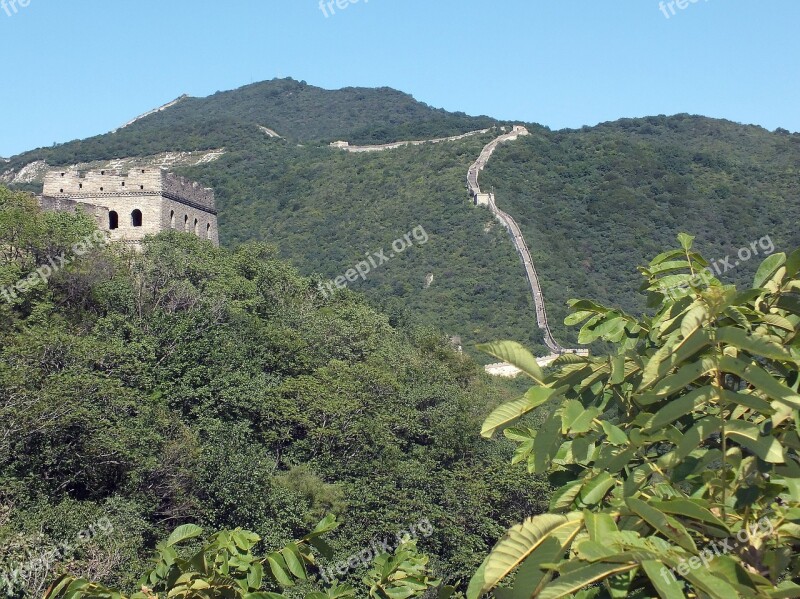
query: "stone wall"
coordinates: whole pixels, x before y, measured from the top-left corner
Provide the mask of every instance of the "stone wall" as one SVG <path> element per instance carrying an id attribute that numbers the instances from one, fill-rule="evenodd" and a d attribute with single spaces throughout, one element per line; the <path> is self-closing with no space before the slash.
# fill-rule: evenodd
<path id="1" fill-rule="evenodd" d="M 65 195 L 78 198 L 100 194 L 164 193 L 186 201 L 191 204 L 196 204 L 211 211 L 215 211 L 215 197 L 212 189 L 203 187 L 197 183 L 157 168 L 141 168 L 122 173 L 112 170 L 90 171 L 83 173 L 73 170 L 52 171 L 45 175 L 43 195 L 54 197 Z"/>
<path id="2" fill-rule="evenodd" d="M 48 211 L 57 211 L 74 212 L 81 211 L 96 220 L 99 228 L 104 229 L 107 227 L 109 210 L 101 206 L 76 201 L 63 198 L 57 198 L 45 196 L 40 196 L 36 198 L 42 209 Z"/>
<path id="3" fill-rule="evenodd" d="M 162 171 L 163 175 L 162 182 L 162 191 L 169 194 L 199 205 L 212 211 L 215 211 L 215 202 L 214 191 L 209 188 L 205 188 L 196 182 L 191 181 L 183 177 Z"/>
<path id="4" fill-rule="evenodd" d="M 207 212 L 170 199 L 163 199 L 161 204 L 162 208 L 160 219 L 160 226 L 162 230 L 172 229 L 183 232 L 194 233 L 201 238 L 211 240 L 215 245 L 219 244 L 217 217 Z"/>
<path id="5" fill-rule="evenodd" d="M 163 174 L 161 169 L 135 169 L 124 175 L 112 170 L 91 171 L 84 173 L 72 170 L 53 171 L 44 176 L 44 195 L 55 197 L 66 195 L 72 198 L 93 197 L 98 194 L 128 194 L 140 192 L 153 193 L 160 193 L 163 187 L 162 182 Z"/>
<path id="6" fill-rule="evenodd" d="M 108 216 L 102 228 L 108 232 L 112 241 L 141 241 L 145 236 L 158 234 L 162 229 L 162 198 L 160 194 L 151 193 L 144 195 L 122 195 L 116 196 L 100 195 L 91 198 L 91 202 L 104 207 L 108 209 Z M 138 210 L 141 214 L 141 226 L 133 226 L 133 214 Z M 111 217 L 115 212 L 118 228 L 110 229 Z"/>
<path id="7" fill-rule="evenodd" d="M 48 198 L 46 209 L 59 210 L 75 204 L 95 205 L 105 212 L 97 216 L 101 229 L 108 231 L 112 241 L 140 242 L 145 236 L 171 229 L 193 233 L 218 245 L 218 228 L 213 190 L 158 168 L 131 169 L 126 175 L 112 170 L 91 171 L 84 173 L 67 169 L 48 173 L 44 178 L 44 189 L 43 196 Z M 115 218 L 117 227 L 110 228 Z M 137 222 L 141 213 L 141 224 Z"/>

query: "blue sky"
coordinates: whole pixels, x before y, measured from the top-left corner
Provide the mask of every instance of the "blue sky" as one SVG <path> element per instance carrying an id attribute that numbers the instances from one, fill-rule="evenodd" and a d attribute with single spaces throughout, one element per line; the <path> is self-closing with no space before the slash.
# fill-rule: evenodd
<path id="1" fill-rule="evenodd" d="M 620 118 L 686 112 L 800 132 L 800 35 L 800 2 L 793 0 L 677 0 L 686 7 L 660 10 L 658 0 L 363 0 L 324 14 L 316 0 L 16 0 L 16 10 L 5 0 L 7 9 L 0 7 L 0 38 L 5 55 L 0 93 L 0 156 L 109 131 L 137 115 L 186 93 L 201 96 L 262 80 L 290 76 L 321 87 L 388 86 L 400 89 L 431 105 L 464 112 L 540 123 L 554 128 L 577 127 Z"/>

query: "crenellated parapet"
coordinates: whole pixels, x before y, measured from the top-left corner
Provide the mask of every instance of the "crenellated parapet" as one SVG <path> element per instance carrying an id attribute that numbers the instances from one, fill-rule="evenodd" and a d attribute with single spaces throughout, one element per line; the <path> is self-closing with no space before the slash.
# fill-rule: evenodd
<path id="1" fill-rule="evenodd" d="M 138 244 L 146 237 L 170 229 L 190 233 L 219 245 L 214 190 L 160 168 L 136 168 L 123 172 L 109 169 L 81 172 L 72 168 L 48 172 L 44 178 L 43 194 L 40 201 L 43 208 L 51 210 L 68 210 L 79 204 L 97 218 L 103 230 L 107 231 L 112 240 Z"/>
<path id="2" fill-rule="evenodd" d="M 215 213 L 215 195 L 213 189 L 204 187 L 198 183 L 166 171 L 162 171 L 162 180 L 161 178 L 162 191 L 178 201 L 190 201 L 195 204 L 202 206 Z"/>
<path id="3" fill-rule="evenodd" d="M 214 190 L 159 168 L 139 168 L 124 173 L 112 170 L 86 171 L 69 170 L 51 171 L 44 176 L 43 195 L 49 197 L 79 199 L 106 197 L 139 196 L 160 195 L 194 208 L 203 210 L 216 215 Z"/>

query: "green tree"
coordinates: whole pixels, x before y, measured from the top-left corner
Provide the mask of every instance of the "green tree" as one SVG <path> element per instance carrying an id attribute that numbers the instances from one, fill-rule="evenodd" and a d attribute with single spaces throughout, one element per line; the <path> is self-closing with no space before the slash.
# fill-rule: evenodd
<path id="1" fill-rule="evenodd" d="M 680 235 L 682 248 L 659 255 L 643 271 L 653 313 L 639 319 L 589 301 L 572 301 L 567 324 L 583 323 L 579 337 L 585 344 L 600 339 L 614 345 L 606 357 L 561 356 L 554 373 L 545 377 L 532 356 L 517 343 L 503 342 L 484 346 L 486 352 L 519 366 L 536 383 L 522 398 L 499 407 L 485 422 L 482 433 L 487 438 L 543 403 L 552 409 L 538 431 L 522 425 L 505 429 L 505 435 L 519 443 L 514 461 L 526 463 L 530 472 L 548 472 L 556 488 L 548 514 L 535 516 L 510 529 L 490 553 L 469 584 L 468 598 L 475 599 L 492 589 L 499 598 L 618 597 L 715 597 L 800 597 L 800 463 L 799 412 L 800 251 L 770 256 L 759 267 L 752 290 L 739 291 L 701 274 L 709 264 L 691 249 L 693 237 Z"/>
<path id="2" fill-rule="evenodd" d="M 166 541 L 158 545 L 154 567 L 140 580 L 141 590 L 130 595 L 130 599 L 156 599 L 160 596 L 183 599 L 281 599 L 283 589 L 300 585 L 305 599 L 336 599 L 355 596 L 355 588 L 334 582 L 322 591 L 314 589 L 315 550 L 329 554 L 329 549 L 322 537 L 339 525 L 332 515 L 321 520 L 312 532 L 278 550 L 259 558 L 253 553 L 262 540 L 257 534 L 241 529 L 220 531 L 212 535 L 198 548 L 191 543 L 203 534 L 203 529 L 190 523 L 177 528 Z M 419 554 L 414 542 L 402 544 L 393 554 L 381 554 L 374 558 L 373 567 L 363 580 L 369 587 L 369 595 L 377 599 L 407 599 L 421 595 L 440 584 L 431 577 L 427 566 L 428 558 Z M 45 595 L 45 599 L 126 599 L 122 592 L 70 575 L 64 575 L 55 582 Z"/>

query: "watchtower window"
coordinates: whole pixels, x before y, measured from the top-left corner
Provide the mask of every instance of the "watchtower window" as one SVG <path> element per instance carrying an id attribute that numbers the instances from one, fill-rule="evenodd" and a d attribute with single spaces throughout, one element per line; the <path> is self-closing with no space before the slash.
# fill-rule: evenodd
<path id="1" fill-rule="evenodd" d="M 188 223 L 189 219 L 188 215 L 185 215 L 184 220 L 184 231 L 188 232 Z"/>
<path id="2" fill-rule="evenodd" d="M 64 188 L 60 189 L 60 193 L 64 193 L 64 189 L 62 189 Z"/>
<path id="3" fill-rule="evenodd" d="M 142 185 L 140 185 L 140 190 L 143 190 L 144 188 L 144 186 Z"/>
<path id="4" fill-rule="evenodd" d="M 109 229 L 112 230 L 118 229 L 119 225 L 118 213 L 115 211 L 109 211 Z"/>
<path id="5" fill-rule="evenodd" d="M 82 183 L 79 183 L 79 189 L 82 189 L 83 186 Z"/>
<path id="6" fill-rule="evenodd" d="M 132 227 L 142 227 L 142 212 L 138 209 L 132 211 L 131 215 Z"/>
<path id="7" fill-rule="evenodd" d="M 64 177 L 65 175 L 65 173 L 63 172 L 59 174 L 61 175 L 59 176 Z"/>
<path id="8" fill-rule="evenodd" d="M 206 228 L 206 235 L 207 239 L 211 239 L 211 224 L 209 223 Z"/>
<path id="9" fill-rule="evenodd" d="M 198 236 L 199 236 L 199 223 L 198 219 L 195 219 L 194 222 L 194 234 Z"/>
<path id="10" fill-rule="evenodd" d="M 101 171 L 101 175 L 105 175 L 105 171 L 103 171 L 105 170 Z"/>
<path id="11" fill-rule="evenodd" d="M 175 213 L 173 209 L 171 212 L 170 210 L 170 227 L 173 229 L 175 229 Z"/>
<path id="12" fill-rule="evenodd" d="M 103 187 L 100 187 L 100 190 L 101 192 L 105 190 L 104 189 Z"/>
<path id="13" fill-rule="evenodd" d="M 121 183 L 122 188 L 123 187 L 125 187 L 125 183 L 123 180 Z"/>

